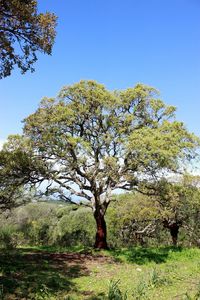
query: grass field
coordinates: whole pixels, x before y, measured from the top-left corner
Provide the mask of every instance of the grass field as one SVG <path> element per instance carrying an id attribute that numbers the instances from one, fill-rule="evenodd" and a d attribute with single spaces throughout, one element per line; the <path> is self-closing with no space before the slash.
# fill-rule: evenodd
<path id="1" fill-rule="evenodd" d="M 165 299 L 200 299 L 200 249 L 164 248 L 138 248 L 95 252 L 91 250 L 73 249 L 73 251 L 68 249 L 59 250 L 52 248 L 36 248 L 22 248 L 6 252 L 2 250 L 0 253 L 0 265 L 1 269 L 0 278 L 0 299 L 12 300 L 15 299 L 32 299 L 36 300 L 45 299 L 53 300 L 66 299 L 84 299 L 93 300 L 108 299 L 109 286 L 116 284 L 123 294 L 127 292 L 127 299 L 156 299 L 160 300 Z"/>

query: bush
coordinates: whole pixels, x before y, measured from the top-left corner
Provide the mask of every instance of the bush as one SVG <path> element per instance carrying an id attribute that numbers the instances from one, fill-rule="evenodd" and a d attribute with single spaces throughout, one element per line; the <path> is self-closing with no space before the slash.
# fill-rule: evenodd
<path id="1" fill-rule="evenodd" d="M 80 244 L 84 246 L 92 246 L 94 241 L 95 229 L 95 223 L 92 215 L 91 210 L 83 207 L 79 209 L 70 211 L 68 210 L 64 212 L 67 214 L 62 215 L 57 225 L 54 229 L 53 236 L 53 243 L 60 246 L 75 246 Z"/>
<path id="2" fill-rule="evenodd" d="M 2 226 L 0 230 L 0 245 L 2 248 L 11 249 L 15 248 L 23 243 L 23 233 L 18 231 L 16 226 L 14 226 L 10 224 L 5 224 L 7 225 Z"/>

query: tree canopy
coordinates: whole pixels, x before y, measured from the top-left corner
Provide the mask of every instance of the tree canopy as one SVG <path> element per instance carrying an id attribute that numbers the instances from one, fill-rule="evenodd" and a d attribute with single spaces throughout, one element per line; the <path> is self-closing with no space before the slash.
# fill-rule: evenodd
<path id="1" fill-rule="evenodd" d="M 175 107 L 165 105 L 158 97 L 158 93 L 155 89 L 139 83 L 135 87 L 120 91 L 109 92 L 104 86 L 93 81 L 81 81 L 73 85 L 64 87 L 57 98 L 44 98 L 36 112 L 25 119 L 24 134 L 22 138 L 33 149 L 32 158 L 40 163 L 34 164 L 34 169 L 39 164 L 41 172 L 34 173 L 39 181 L 44 180 L 48 181 L 47 193 L 54 193 L 66 201 L 80 203 L 84 199 L 84 204 L 91 207 L 97 224 L 97 231 L 95 247 L 100 248 L 106 248 L 106 225 L 104 215 L 115 191 L 121 189 L 130 191 L 135 189 L 153 194 L 158 188 L 159 182 L 171 173 L 184 171 L 185 162 L 195 157 L 195 151 L 199 144 L 198 138 L 186 130 L 183 124 L 174 119 Z M 19 150 L 19 144 L 13 142 L 13 147 Z"/>
<path id="2" fill-rule="evenodd" d="M 54 14 L 48 12 L 44 13 L 37 13 L 37 1 L 29 0 L 0 0 L 0 75 L 0 79 L 9 75 L 16 64 L 23 74 L 28 70 L 34 71 L 33 64 L 36 62 L 37 58 L 36 52 L 39 51 L 44 53 L 51 54 L 56 32 L 55 33 L 56 17 Z"/>
<path id="3" fill-rule="evenodd" d="M 22 139 L 21 136 L 16 135 L 8 137 L 8 143 L 4 145 L 3 149 L 0 152 L 0 210 L 10 209 L 21 204 L 25 202 L 26 198 L 26 191 L 34 185 L 39 182 L 40 174 L 43 173 L 42 169 L 45 165 L 41 166 L 39 160 L 35 160 L 33 155 L 33 151 L 30 147 L 30 144 L 27 139 Z"/>

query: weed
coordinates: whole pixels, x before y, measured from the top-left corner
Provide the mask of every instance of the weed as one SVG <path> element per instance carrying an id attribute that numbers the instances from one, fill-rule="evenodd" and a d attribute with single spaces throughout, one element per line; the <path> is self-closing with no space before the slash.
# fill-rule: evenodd
<path id="1" fill-rule="evenodd" d="M 51 298 L 51 297 L 48 287 L 44 284 L 42 284 L 40 288 L 37 292 L 33 297 L 35 297 L 32 299 L 37 300 L 50 300 Z"/>
<path id="2" fill-rule="evenodd" d="M 108 295 L 108 300 L 125 300 L 129 299 L 127 297 L 127 292 L 125 292 L 125 294 L 122 293 L 119 287 L 120 280 L 116 280 L 118 281 L 111 281 L 110 283 Z"/>
<path id="3" fill-rule="evenodd" d="M 144 279 L 145 278 L 141 278 L 141 279 L 135 288 L 133 294 L 134 299 L 137 300 L 144 299 L 148 299 L 147 293 L 149 289 L 155 288 L 159 287 L 163 285 L 167 285 L 170 281 L 154 268 L 149 274 L 148 278 Z"/>
<path id="4" fill-rule="evenodd" d="M 150 273 L 150 276 L 148 285 L 153 288 L 155 287 L 159 287 L 163 285 L 167 285 L 167 284 L 171 283 L 170 280 L 169 280 L 158 271 L 154 268 Z"/>
<path id="5" fill-rule="evenodd" d="M 141 279 L 134 290 L 133 294 L 132 295 L 135 300 L 145 299 L 149 299 L 147 297 L 148 285 L 144 279 Z"/>

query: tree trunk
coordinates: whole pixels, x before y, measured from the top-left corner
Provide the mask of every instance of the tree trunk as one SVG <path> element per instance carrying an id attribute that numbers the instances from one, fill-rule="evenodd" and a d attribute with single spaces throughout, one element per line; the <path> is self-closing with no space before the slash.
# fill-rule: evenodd
<path id="1" fill-rule="evenodd" d="M 99 249 L 108 249 L 107 240 L 107 233 L 106 224 L 105 220 L 104 215 L 101 211 L 102 210 L 98 209 L 94 212 L 94 217 L 96 221 L 97 228 L 96 237 L 95 241 L 94 248 Z"/>
<path id="2" fill-rule="evenodd" d="M 172 242 L 173 246 L 177 246 L 178 238 L 179 229 L 181 224 L 181 222 L 179 221 L 164 220 L 163 224 L 165 228 L 168 228 L 169 229 L 172 240 Z"/>
<path id="3" fill-rule="evenodd" d="M 177 223 L 173 223 L 175 224 L 172 224 L 169 228 L 172 240 L 173 246 L 177 246 L 178 237 L 179 229 L 179 225 Z"/>

